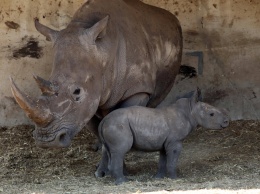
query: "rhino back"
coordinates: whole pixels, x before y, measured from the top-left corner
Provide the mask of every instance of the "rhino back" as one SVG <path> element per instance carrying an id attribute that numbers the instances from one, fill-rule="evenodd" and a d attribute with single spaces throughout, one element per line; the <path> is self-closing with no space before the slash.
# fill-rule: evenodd
<path id="1" fill-rule="evenodd" d="M 117 53 L 117 63 L 112 67 L 116 78 L 112 81 L 110 94 L 112 95 L 105 106 L 110 107 L 123 100 L 137 93 L 147 93 L 151 96 L 147 106 L 154 107 L 163 100 L 170 90 L 173 84 L 180 65 L 182 46 L 182 41 L 181 28 L 179 22 L 175 16 L 165 10 L 145 4 L 137 0 L 111 0 L 107 4 L 105 0 L 97 0 L 93 1 L 89 0 L 76 12 L 70 24 L 72 26 L 76 23 L 81 23 L 86 28 L 91 26 L 96 22 L 107 15 L 111 16 L 108 31 L 109 36 L 113 36 L 115 41 L 119 41 L 121 53 Z M 106 81 L 110 81 L 112 75 L 107 75 Z M 111 74 L 111 71 L 107 71 L 107 74 Z"/>

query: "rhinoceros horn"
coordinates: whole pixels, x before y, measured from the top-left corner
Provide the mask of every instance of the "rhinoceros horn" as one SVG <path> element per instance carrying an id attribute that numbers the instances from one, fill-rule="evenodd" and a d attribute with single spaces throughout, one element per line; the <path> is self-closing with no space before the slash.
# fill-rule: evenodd
<path id="1" fill-rule="evenodd" d="M 11 89 L 14 97 L 16 101 L 19 105 L 26 113 L 26 115 L 38 125 L 43 127 L 45 126 L 52 121 L 53 117 L 53 116 L 50 111 L 46 106 L 47 105 L 42 104 L 38 101 L 29 97 L 22 92 L 20 90 L 16 85 L 13 80 L 14 79 L 10 78 L 11 82 Z"/>
<path id="2" fill-rule="evenodd" d="M 44 79 L 38 76 L 35 75 L 33 76 L 38 85 L 40 89 L 43 94 L 52 95 L 56 93 L 57 93 L 58 89 L 58 86 L 56 86 L 51 82 Z"/>

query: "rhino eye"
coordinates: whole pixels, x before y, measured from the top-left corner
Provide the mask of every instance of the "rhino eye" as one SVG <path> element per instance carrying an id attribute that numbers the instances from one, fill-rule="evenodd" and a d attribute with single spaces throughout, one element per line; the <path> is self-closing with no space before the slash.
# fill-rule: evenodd
<path id="1" fill-rule="evenodd" d="M 81 90 L 80 88 L 76 88 L 73 92 L 74 97 L 73 97 L 75 101 L 79 101 L 80 100 L 80 96 Z"/>
<path id="2" fill-rule="evenodd" d="M 79 95 L 81 91 L 78 87 L 73 93 L 75 95 Z"/>
<path id="3" fill-rule="evenodd" d="M 210 116 L 213 117 L 214 115 L 214 113 L 210 113 Z"/>
<path id="4" fill-rule="evenodd" d="M 70 97 L 73 101 L 77 101 L 79 102 L 83 99 L 85 98 L 86 94 L 86 92 L 85 92 L 83 87 L 73 84 L 74 85 L 69 86 L 68 91 L 69 89 L 68 93 Z"/>

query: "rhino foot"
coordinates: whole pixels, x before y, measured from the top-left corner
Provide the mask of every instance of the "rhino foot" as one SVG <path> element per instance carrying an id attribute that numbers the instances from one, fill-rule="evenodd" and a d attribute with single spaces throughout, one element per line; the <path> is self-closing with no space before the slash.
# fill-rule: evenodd
<path id="1" fill-rule="evenodd" d="M 176 173 L 172 174 L 170 174 L 169 173 L 168 178 L 172 179 L 176 179 L 177 177 Z"/>
<path id="2" fill-rule="evenodd" d="M 157 179 L 161 179 L 165 177 L 165 174 L 163 173 L 158 173 L 154 175 L 153 178 Z"/>
<path id="3" fill-rule="evenodd" d="M 102 178 L 102 177 L 111 175 L 110 171 L 108 170 L 97 170 L 95 173 L 95 177 L 98 178 Z"/>
<path id="4" fill-rule="evenodd" d="M 98 178 L 104 177 L 105 176 L 105 172 L 101 171 L 96 171 L 95 173 L 95 177 Z"/>
<path id="5" fill-rule="evenodd" d="M 126 165 L 124 161 L 123 166 L 123 172 L 124 176 L 128 176 L 129 174 L 126 168 Z"/>
<path id="6" fill-rule="evenodd" d="M 101 150 L 102 147 L 102 143 L 99 141 L 97 141 L 91 146 L 94 151 L 97 152 L 100 150 Z"/>
<path id="7" fill-rule="evenodd" d="M 119 185 L 125 182 L 130 181 L 125 177 L 120 177 L 122 178 L 117 178 L 115 182 L 115 185 Z"/>

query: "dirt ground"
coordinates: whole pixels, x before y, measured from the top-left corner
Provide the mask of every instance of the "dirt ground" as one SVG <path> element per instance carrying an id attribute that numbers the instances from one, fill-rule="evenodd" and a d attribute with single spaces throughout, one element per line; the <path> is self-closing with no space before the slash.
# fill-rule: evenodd
<path id="1" fill-rule="evenodd" d="M 85 129 L 73 139 L 73 143 L 69 148 L 52 150 L 37 148 L 32 137 L 33 126 L 17 126 L 9 129 L 0 127 L 0 193 L 135 193 L 150 192 L 169 193 L 166 191 L 188 191 L 199 190 L 203 193 L 208 193 L 212 191 L 219 193 L 224 190 L 235 191 L 234 193 L 260 193 L 260 121 L 237 121 L 232 123 L 229 127 L 223 130 L 207 130 L 203 128 L 199 128 L 192 133 L 184 142 L 182 151 L 178 166 L 178 179 L 172 180 L 166 178 L 161 180 L 154 180 L 152 177 L 156 171 L 158 158 L 158 153 L 130 152 L 126 158 L 130 181 L 119 186 L 115 186 L 111 177 L 100 178 L 98 179 L 94 178 L 95 167 L 100 158 L 100 152 L 94 152 L 92 146 L 96 138 Z"/>

